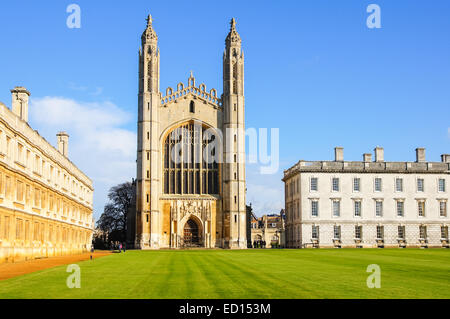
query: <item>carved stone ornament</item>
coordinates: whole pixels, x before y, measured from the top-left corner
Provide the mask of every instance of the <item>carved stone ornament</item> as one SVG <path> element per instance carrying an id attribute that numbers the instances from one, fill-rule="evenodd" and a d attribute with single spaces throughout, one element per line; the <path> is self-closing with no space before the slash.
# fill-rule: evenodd
<path id="1" fill-rule="evenodd" d="M 157 41 L 158 38 L 152 26 L 152 19 L 150 14 L 147 19 L 147 27 L 142 36 L 142 38 L 148 40 L 152 40 Z"/>
<path id="2" fill-rule="evenodd" d="M 236 29 L 236 23 L 234 18 L 233 17 L 230 23 L 231 27 L 231 28 L 229 33 L 226 39 L 226 44 L 239 44 L 240 46 L 241 40 L 240 36 L 238 33 Z"/>
<path id="3" fill-rule="evenodd" d="M 172 220 L 181 220 L 187 215 L 191 214 L 196 216 L 203 221 L 211 219 L 211 201 L 207 200 L 176 200 L 172 202 L 171 209 Z"/>

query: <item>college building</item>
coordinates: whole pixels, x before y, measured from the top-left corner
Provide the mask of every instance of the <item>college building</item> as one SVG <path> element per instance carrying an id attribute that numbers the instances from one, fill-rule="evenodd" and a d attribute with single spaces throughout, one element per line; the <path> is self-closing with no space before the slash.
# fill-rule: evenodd
<path id="1" fill-rule="evenodd" d="M 251 224 L 251 247 L 256 248 L 262 248 L 285 247 L 285 217 L 284 210 L 281 210 L 280 214 L 267 214 L 260 217 L 256 217 L 253 213 L 252 215 Z"/>
<path id="2" fill-rule="evenodd" d="M 449 236 L 448 229 L 450 222 L 448 212 L 450 173 L 450 154 L 443 154 L 440 162 L 426 162 L 424 148 L 416 148 L 416 162 L 385 162 L 383 148 L 376 146 L 374 162 L 371 154 L 363 154 L 363 161 L 344 161 L 343 148 L 335 147 L 335 161 L 300 161 L 292 167 L 284 171 L 286 223 L 286 246 L 293 248 L 322 247 L 449 247 Z"/>
<path id="3" fill-rule="evenodd" d="M 152 17 L 148 16 L 147 25 L 141 37 L 141 45 L 139 52 L 138 130 L 137 157 L 136 202 L 135 212 L 130 214 L 128 224 L 132 228 L 128 233 L 128 243 L 136 248 L 149 249 L 194 247 L 247 249 L 247 228 L 245 172 L 244 54 L 241 48 L 241 39 L 236 29 L 236 22 L 232 18 L 230 30 L 225 40 L 225 49 L 222 56 L 223 70 L 223 92 L 220 96 L 215 88 L 207 90 L 205 83 L 198 83 L 191 71 L 186 83 L 177 82 L 173 88 L 169 87 L 162 93 L 160 89 L 160 54 L 157 35 L 152 24 Z"/>
<path id="4" fill-rule="evenodd" d="M 57 150 L 28 125 L 28 101 L 30 94 L 24 87 L 16 87 L 11 91 L 12 95 L 11 110 L 0 102 L 0 263 L 79 253 L 90 249 L 93 226 L 92 211 L 93 190 L 92 181 L 75 166 L 68 158 L 68 134 L 64 132 L 57 133 Z"/>

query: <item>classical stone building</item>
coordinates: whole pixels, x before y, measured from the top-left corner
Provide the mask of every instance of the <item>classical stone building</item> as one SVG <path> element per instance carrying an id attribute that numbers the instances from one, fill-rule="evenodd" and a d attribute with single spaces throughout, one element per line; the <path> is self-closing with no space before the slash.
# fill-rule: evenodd
<path id="1" fill-rule="evenodd" d="M 131 214 L 132 220 L 130 224 L 135 226 L 135 230 L 129 232 L 134 238 L 135 247 L 143 249 L 178 248 L 187 246 L 233 248 L 246 248 L 245 162 L 244 107 L 244 56 L 241 46 L 241 38 L 236 30 L 235 19 L 231 20 L 231 29 L 225 41 L 225 50 L 223 56 L 223 94 L 219 96 L 216 89 L 207 90 L 205 83 L 198 84 L 191 71 L 187 83 L 178 82 L 175 89 L 168 87 L 163 95 L 160 90 L 160 54 L 157 35 L 153 28 L 151 16 L 149 16 L 146 28 L 141 37 L 142 44 L 139 53 L 138 135 L 136 194 L 136 214 Z"/>
<path id="2" fill-rule="evenodd" d="M 448 247 L 449 243 L 448 229 L 450 222 L 448 211 L 450 172 L 450 155 L 444 154 L 441 162 L 425 162 L 425 148 L 416 148 L 416 162 L 385 162 L 383 149 L 379 147 L 375 148 L 375 160 L 372 162 L 372 154 L 363 154 L 363 161 L 344 161 L 343 149 L 339 147 L 335 149 L 335 161 L 300 161 L 292 167 L 284 172 L 287 246 L 295 248 L 306 247 Z"/>
<path id="3" fill-rule="evenodd" d="M 43 257 L 57 256 L 82 252 L 90 248 L 93 227 L 92 212 L 92 202 L 93 192 L 92 181 L 75 166 L 68 158 L 68 134 L 64 132 L 57 133 L 57 150 L 28 125 L 28 99 L 30 94 L 24 87 L 17 87 L 12 90 L 12 110 L 8 109 L 4 104 L 0 103 L 0 263 Z"/>
<path id="4" fill-rule="evenodd" d="M 264 248 L 281 247 L 285 246 L 284 238 L 285 224 L 285 220 L 284 209 L 278 214 L 269 214 L 258 217 L 252 214 L 251 227 L 251 243 L 253 248 L 261 247 L 262 243 L 266 243 L 265 244 Z"/>

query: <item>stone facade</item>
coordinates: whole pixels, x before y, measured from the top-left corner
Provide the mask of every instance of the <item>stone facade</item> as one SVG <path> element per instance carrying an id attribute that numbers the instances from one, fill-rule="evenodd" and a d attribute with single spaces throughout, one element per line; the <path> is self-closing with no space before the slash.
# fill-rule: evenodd
<path id="1" fill-rule="evenodd" d="M 84 252 L 90 248 L 93 227 L 92 212 L 93 189 L 91 180 L 76 167 L 68 158 L 68 134 L 64 132 L 58 133 L 58 151 L 28 125 L 28 98 L 30 94 L 24 87 L 16 87 L 12 91 L 12 111 L 0 102 L 0 263 Z"/>
<path id="2" fill-rule="evenodd" d="M 370 154 L 364 154 L 362 162 L 343 161 L 343 148 L 335 148 L 335 161 L 301 161 L 284 172 L 287 246 L 292 248 L 313 247 L 448 247 L 448 227 L 450 223 L 448 212 L 450 173 L 450 155 L 444 154 L 441 162 L 425 162 L 425 149 L 417 148 L 417 162 L 385 162 L 383 149 L 378 146 L 375 150 L 375 162 Z"/>
<path id="3" fill-rule="evenodd" d="M 252 216 L 251 225 L 251 244 L 254 249 L 261 245 L 261 242 L 265 242 L 265 248 L 280 247 L 285 247 L 285 238 L 284 234 L 285 230 L 285 220 L 284 211 L 283 209 L 279 215 L 275 214 L 264 215 L 261 217 Z"/>
<path id="4" fill-rule="evenodd" d="M 215 88 L 207 91 L 205 83 L 197 84 L 191 71 L 187 84 L 179 82 L 175 89 L 168 87 L 163 95 L 160 91 L 159 83 L 160 75 L 160 54 L 157 42 L 158 38 L 153 28 L 151 16 L 149 16 L 147 26 L 141 38 L 142 43 L 139 53 L 138 137 L 137 156 L 136 200 L 135 214 L 130 214 L 130 224 L 133 228 L 129 233 L 129 242 L 139 249 L 178 248 L 189 246 L 212 248 L 246 248 L 245 162 L 244 107 L 244 57 L 234 19 L 231 23 L 231 29 L 225 41 L 225 51 L 223 57 L 223 94 L 219 97 Z M 204 163 L 203 155 L 210 152 L 217 157 L 212 163 Z M 180 163 L 176 162 L 173 157 L 180 155 Z M 178 144 L 181 148 L 175 156 Z"/>

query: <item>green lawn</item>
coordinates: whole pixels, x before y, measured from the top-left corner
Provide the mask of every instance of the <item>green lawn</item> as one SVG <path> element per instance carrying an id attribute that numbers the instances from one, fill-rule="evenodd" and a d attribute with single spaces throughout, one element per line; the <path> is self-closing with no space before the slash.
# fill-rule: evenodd
<path id="1" fill-rule="evenodd" d="M 61 266 L 6 280 L 0 281 L 0 298 L 215 298 L 450 298 L 450 250 L 438 249 L 421 250 L 417 249 L 356 249 L 267 250 L 238 251 L 218 250 L 158 251 L 129 251 L 100 258 L 93 261 L 86 261 L 78 263 L 81 268 L 81 288 L 68 289 L 66 285 L 66 279 L 70 274 L 66 272 L 67 266 Z M 381 268 L 381 288 L 368 289 L 365 281 L 369 275 L 366 271 L 368 264 L 378 264 Z"/>

